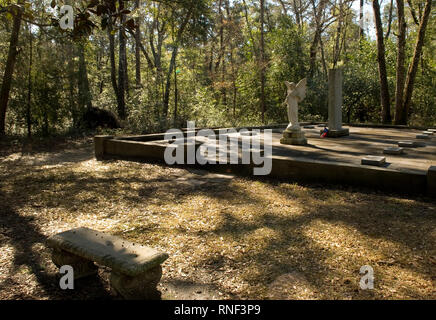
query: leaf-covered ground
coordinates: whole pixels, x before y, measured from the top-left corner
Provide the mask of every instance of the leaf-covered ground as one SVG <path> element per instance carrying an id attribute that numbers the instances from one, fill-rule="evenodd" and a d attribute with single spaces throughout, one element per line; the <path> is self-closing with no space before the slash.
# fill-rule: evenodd
<path id="1" fill-rule="evenodd" d="M 84 139 L 61 144 L 50 144 L 36 148 L 2 145 L 0 155 L 0 299 L 113 299 L 108 286 L 109 269 L 101 268 L 100 277 L 77 282 L 75 291 L 63 291 L 58 288 L 57 273 L 44 242 L 48 236 L 74 227 L 85 226 L 168 252 L 170 257 L 163 267 L 163 276 L 160 287 L 165 299 L 436 299 L 436 203 L 430 199 L 381 194 L 365 190 L 246 179 L 150 164 L 122 161 L 97 162 L 94 158 L 92 140 Z M 360 268 L 365 265 L 373 267 L 375 274 L 375 290 L 360 290 Z"/>

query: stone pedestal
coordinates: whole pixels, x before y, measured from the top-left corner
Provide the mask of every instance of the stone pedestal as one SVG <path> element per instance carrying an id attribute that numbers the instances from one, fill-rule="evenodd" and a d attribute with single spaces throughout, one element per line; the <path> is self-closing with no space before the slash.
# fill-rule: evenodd
<path id="1" fill-rule="evenodd" d="M 307 140 L 303 131 L 299 128 L 295 129 L 289 128 L 285 130 L 283 134 L 283 138 L 280 140 L 281 144 L 292 145 L 307 145 Z"/>
<path id="2" fill-rule="evenodd" d="M 98 267 L 91 261 L 70 253 L 66 251 L 59 249 L 53 249 L 52 254 L 52 261 L 59 269 L 63 266 L 68 265 L 72 267 L 74 271 L 74 279 L 76 280 L 87 277 L 97 275 L 98 271 Z"/>
<path id="3" fill-rule="evenodd" d="M 159 300 L 161 297 L 161 293 L 157 290 L 157 286 L 162 276 L 162 270 L 161 265 L 147 271 L 141 275 L 135 276 L 134 277 L 126 275 L 121 274 L 113 271 L 111 272 L 110 283 L 111 287 L 117 294 L 121 295 L 124 299 L 131 300 Z"/>
<path id="4" fill-rule="evenodd" d="M 342 69 L 329 69 L 329 95 L 328 99 L 329 117 L 328 124 L 329 132 L 327 136 L 333 138 L 345 136 L 349 136 L 349 129 L 342 128 L 342 115 L 343 95 L 342 91 L 343 83 L 343 74 Z"/>

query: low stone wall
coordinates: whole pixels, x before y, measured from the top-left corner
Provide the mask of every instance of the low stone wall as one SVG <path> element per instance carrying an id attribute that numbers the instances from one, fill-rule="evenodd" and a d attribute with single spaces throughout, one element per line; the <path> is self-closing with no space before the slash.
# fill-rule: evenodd
<path id="1" fill-rule="evenodd" d="M 342 163 L 329 163 L 317 161 L 304 160 L 295 160 L 284 157 L 274 157 L 272 167 L 271 177 L 282 179 L 286 178 L 299 181 L 340 184 L 345 185 L 361 186 L 379 190 L 416 193 L 425 193 L 427 188 L 427 175 L 413 172 L 399 171 L 385 168 L 373 167 L 367 167 Z"/>
<path id="2" fill-rule="evenodd" d="M 428 195 L 433 197 L 436 198 L 436 166 L 431 166 L 428 171 L 427 176 L 427 189 Z"/>

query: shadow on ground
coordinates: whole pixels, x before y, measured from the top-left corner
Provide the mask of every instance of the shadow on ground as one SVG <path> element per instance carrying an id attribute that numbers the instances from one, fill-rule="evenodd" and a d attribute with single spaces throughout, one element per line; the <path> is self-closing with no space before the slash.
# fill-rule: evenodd
<path id="1" fill-rule="evenodd" d="M 113 299 L 108 287 L 106 270 L 100 272 L 101 277 L 79 282 L 74 293 L 59 290 L 56 269 L 50 261 L 50 253 L 45 245 L 50 223 L 63 222 L 62 226 L 74 227 L 90 222 L 81 222 L 78 217 L 89 216 L 89 220 L 97 220 L 108 230 L 123 237 L 165 249 L 170 255 L 161 285 L 164 296 L 184 299 L 211 298 L 291 299 L 298 298 L 320 299 L 339 298 L 369 299 L 380 298 L 435 298 L 433 290 L 423 292 L 420 287 L 424 280 L 434 281 L 436 204 L 426 199 L 401 197 L 354 189 L 334 188 L 269 181 L 257 181 L 193 170 L 171 169 L 160 166 L 118 161 L 94 162 L 92 170 L 80 166 L 93 156 L 87 148 L 83 156 L 66 162 L 62 160 L 70 151 L 50 159 L 50 163 L 61 163 L 60 167 L 43 170 L 37 167 L 42 163 L 23 164 L 18 160 L 12 163 L 0 163 L 5 170 L 0 174 L 1 231 L 0 246 L 12 246 L 14 251 L 7 277 L 0 281 L 0 292 L 10 292 L 1 298 L 14 299 Z M 368 293 L 358 289 L 359 269 L 364 264 L 371 264 L 377 273 L 377 290 Z M 36 284 L 32 290 L 25 289 L 29 275 Z M 105 219 L 118 219 L 115 224 L 104 226 Z M 24 267 L 30 270 L 24 275 L 19 271 Z M 409 278 L 401 283 L 402 275 Z M 200 247 L 206 249 L 196 254 Z"/>

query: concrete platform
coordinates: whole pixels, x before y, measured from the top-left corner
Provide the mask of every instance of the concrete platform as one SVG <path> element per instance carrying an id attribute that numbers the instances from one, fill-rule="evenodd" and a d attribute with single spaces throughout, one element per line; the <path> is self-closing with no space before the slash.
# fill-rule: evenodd
<path id="1" fill-rule="evenodd" d="M 308 146 L 289 146 L 279 145 L 279 134 L 273 134 L 273 155 L 287 156 L 294 158 L 307 159 L 330 162 L 339 164 L 344 163 L 356 165 L 360 164 L 362 158 L 368 155 L 379 156 L 384 156 L 384 149 L 390 147 L 398 147 L 398 141 L 413 141 L 419 130 L 360 128 L 350 127 L 350 136 L 332 139 L 323 139 L 319 137 L 318 130 L 305 130 L 308 141 Z M 423 148 L 416 148 L 408 150 L 408 153 L 398 157 L 387 157 L 387 162 L 390 163 L 389 169 L 425 173 L 432 164 L 436 164 L 436 140 L 427 141 L 427 146 Z"/>
<path id="2" fill-rule="evenodd" d="M 423 130 L 387 128 L 350 127 L 350 136 L 336 138 L 332 139 L 320 137 L 318 128 L 304 130 L 309 144 L 304 146 L 286 145 L 279 144 L 284 130 L 274 129 L 272 145 L 273 160 L 272 171 L 269 177 L 290 180 L 345 184 L 364 186 L 378 189 L 422 193 L 427 193 L 427 175 L 431 166 L 436 166 L 436 139 L 428 139 L 425 147 L 408 149 L 407 154 L 391 156 L 383 154 L 386 148 L 398 147 L 398 141 L 411 141 L 416 142 L 415 136 Z M 148 161 L 158 161 L 163 162 L 163 155 L 168 144 L 163 138 L 163 134 L 146 136 L 108 138 L 96 137 L 96 157 L 102 159 L 110 157 L 133 158 Z M 251 175 L 253 165 L 240 165 L 205 165 L 205 169 Z M 368 155 L 375 156 L 386 156 L 386 164 L 382 167 L 376 167 L 362 166 L 361 160 Z"/>

